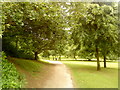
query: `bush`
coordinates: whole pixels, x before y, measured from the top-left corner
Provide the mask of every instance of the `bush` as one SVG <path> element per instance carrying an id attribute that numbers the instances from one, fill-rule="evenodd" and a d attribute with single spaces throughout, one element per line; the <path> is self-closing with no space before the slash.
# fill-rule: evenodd
<path id="1" fill-rule="evenodd" d="M 2 52 L 2 62 L 0 62 L 0 65 L 2 65 L 2 70 L 0 72 L 2 73 L 2 77 L 0 78 L 2 78 L 1 82 L 2 80 L 2 86 L 1 84 L 2 88 L 21 88 L 23 85 L 23 80 L 24 82 L 23 76 L 20 75 L 17 71 L 15 67 L 12 63 L 9 63 L 6 56 L 4 52 Z"/>
<path id="2" fill-rule="evenodd" d="M 8 56 L 19 58 L 30 59 L 34 59 L 34 55 L 33 55 L 32 51 L 24 49 L 18 48 L 8 40 L 4 39 L 3 38 L 2 46 L 3 44 L 2 49 L 6 54 Z"/>
<path id="3" fill-rule="evenodd" d="M 107 57 L 108 60 L 118 60 L 118 55 L 114 54 L 109 54 Z"/>
<path id="4" fill-rule="evenodd" d="M 24 50 L 18 50 L 17 52 L 17 56 L 15 56 L 15 57 L 27 59 L 34 59 L 34 54 L 33 56 L 32 52 L 27 52 Z"/>

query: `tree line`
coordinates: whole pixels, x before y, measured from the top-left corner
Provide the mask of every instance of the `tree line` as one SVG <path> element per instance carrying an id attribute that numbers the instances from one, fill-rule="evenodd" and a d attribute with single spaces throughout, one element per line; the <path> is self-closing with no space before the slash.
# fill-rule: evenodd
<path id="1" fill-rule="evenodd" d="M 97 70 L 100 70 L 100 58 L 104 58 L 104 67 L 106 67 L 106 60 L 107 58 L 111 58 L 115 59 L 118 58 L 119 49 L 118 34 L 118 4 L 113 2 L 109 3 L 104 2 L 85 2 L 68 2 L 46 2 L 41 3 L 37 2 L 4 2 L 2 5 L 3 9 L 2 16 L 2 22 L 3 38 L 2 36 L 3 42 L 3 51 L 5 51 L 8 56 L 10 56 L 22 58 L 33 59 L 37 60 L 38 59 L 38 55 L 42 53 L 44 57 L 46 54 L 47 56 L 51 55 L 54 56 L 59 55 L 60 60 L 62 55 L 70 56 L 73 55 L 75 59 L 77 55 L 81 57 L 87 59 L 96 58 L 97 60 Z"/>

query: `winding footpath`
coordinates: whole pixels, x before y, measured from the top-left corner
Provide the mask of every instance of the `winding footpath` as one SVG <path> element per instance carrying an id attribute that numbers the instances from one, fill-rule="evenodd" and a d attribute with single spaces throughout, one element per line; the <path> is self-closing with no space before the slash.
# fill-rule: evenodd
<path id="1" fill-rule="evenodd" d="M 23 88 L 73 88 L 73 85 L 70 73 L 69 72 L 69 71 L 65 65 L 59 61 L 54 61 L 46 60 L 44 61 L 51 63 L 49 64 L 45 64 L 44 62 L 44 66 L 41 71 L 41 68 L 40 71 L 35 72 L 31 72 L 27 71 L 19 66 L 20 65 L 16 63 L 16 65 L 14 61 L 14 60 L 10 62 L 14 63 L 18 71 L 25 75 L 26 79 L 27 82 Z M 38 63 L 42 63 L 40 62 L 35 62 Z"/>
<path id="2" fill-rule="evenodd" d="M 54 69 L 53 67 L 51 72 L 49 72 L 49 79 L 48 77 L 43 86 L 43 88 L 73 88 L 73 84 L 72 81 L 71 76 L 68 71 L 68 70 L 64 64 L 59 61 L 53 61 L 45 60 L 50 63 L 55 64 Z"/>

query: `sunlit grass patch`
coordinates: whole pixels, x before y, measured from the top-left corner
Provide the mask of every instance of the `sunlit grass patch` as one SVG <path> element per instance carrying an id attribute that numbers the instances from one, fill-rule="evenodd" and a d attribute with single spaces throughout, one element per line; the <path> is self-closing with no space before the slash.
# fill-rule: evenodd
<path id="1" fill-rule="evenodd" d="M 80 88 L 118 88 L 118 63 L 112 63 L 107 62 L 107 67 L 109 68 L 103 68 L 103 62 L 101 62 L 101 71 L 97 71 L 96 68 L 96 64 L 97 64 L 96 62 L 80 61 L 62 61 L 63 63 L 67 65 L 67 66 L 70 70 L 72 75 L 75 86 L 75 87 Z"/>

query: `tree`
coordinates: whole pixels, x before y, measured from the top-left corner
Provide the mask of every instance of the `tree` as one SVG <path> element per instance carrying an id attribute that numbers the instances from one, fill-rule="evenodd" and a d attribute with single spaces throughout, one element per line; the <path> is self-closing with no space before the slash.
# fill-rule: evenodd
<path id="1" fill-rule="evenodd" d="M 88 4 L 86 7 L 86 13 L 81 13 L 83 14 L 79 13 L 78 15 L 79 15 L 77 22 L 77 24 L 78 25 L 74 26 L 75 31 L 74 29 L 73 33 L 74 37 L 73 40 L 77 43 L 75 44 L 79 46 L 76 48 L 82 47 L 79 49 L 83 49 L 83 47 L 88 47 L 89 45 L 89 49 L 94 50 L 93 52 L 95 52 L 95 56 L 97 59 L 97 70 L 100 70 L 100 61 L 99 59 L 101 51 L 104 50 L 104 43 L 107 43 L 107 49 L 109 46 L 111 50 L 111 47 L 112 49 L 111 44 L 113 47 L 113 43 L 117 41 L 117 31 L 116 26 L 117 28 L 116 23 L 116 17 L 114 17 L 113 10 L 114 9 L 110 6 L 105 6 L 107 5 L 101 6 L 100 6 L 97 4 Z M 89 52 L 89 50 L 86 51 Z M 76 34 L 76 38 L 75 36 Z"/>
<path id="2" fill-rule="evenodd" d="M 112 36 L 110 37 L 112 38 L 108 37 L 107 38 L 107 42 L 105 41 L 103 41 L 102 49 L 101 52 L 104 59 L 104 68 L 106 68 L 106 56 L 110 54 L 110 53 L 115 54 L 119 53 L 117 52 L 118 48 L 116 48 L 118 43 L 118 40 L 116 34 L 117 36 L 118 31 L 117 30 L 117 25 L 116 27 L 117 23 L 117 22 L 114 21 L 118 19 L 118 17 L 117 12 L 118 14 L 117 10 L 117 6 L 118 8 L 117 3 L 109 2 L 94 2 L 92 3 L 98 4 L 104 8 L 104 12 L 108 14 L 111 14 L 108 19 L 108 21 L 110 17 L 111 19 L 110 18 L 111 22 L 107 22 L 109 21 L 105 22 L 107 25 L 111 25 L 109 24 L 112 23 L 113 27 L 110 27 L 106 28 L 107 29 L 112 30 L 110 29 L 114 30 L 112 29 L 116 30 L 114 31 Z M 116 36 L 116 40 L 114 39 Z M 104 27 L 104 31 L 105 29 Z M 112 45 L 109 45 L 110 44 Z"/>
<path id="3" fill-rule="evenodd" d="M 19 47 L 18 49 L 22 49 L 23 50 L 28 51 L 31 53 L 35 52 L 34 53 L 34 58 L 35 60 L 38 59 L 38 54 L 45 50 L 53 50 L 55 45 L 61 37 L 58 36 L 62 36 L 62 34 L 61 32 L 63 28 L 62 27 L 63 23 L 62 16 L 60 12 L 62 12 L 59 10 L 61 10 L 59 6 L 54 6 L 54 4 L 50 3 L 32 3 L 24 2 L 20 2 L 18 3 L 4 3 L 4 6 L 6 7 L 2 8 L 6 11 L 4 11 L 5 21 L 6 28 L 5 29 L 3 37 L 5 39 L 6 37 L 8 42 L 8 37 L 13 43 L 16 42 L 16 47 L 20 46 Z M 13 36 L 15 37 L 15 40 L 12 40 L 14 39 L 10 37 Z M 19 46 L 18 44 L 19 42 Z"/>

